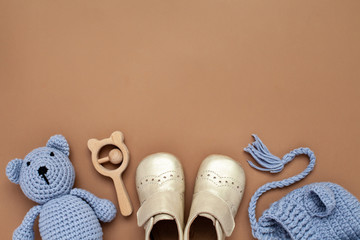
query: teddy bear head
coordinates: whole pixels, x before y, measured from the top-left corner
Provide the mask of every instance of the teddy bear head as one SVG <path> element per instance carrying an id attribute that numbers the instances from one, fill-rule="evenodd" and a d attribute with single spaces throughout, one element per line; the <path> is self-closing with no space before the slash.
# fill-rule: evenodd
<path id="1" fill-rule="evenodd" d="M 14 183 L 19 184 L 24 194 L 30 199 L 40 204 L 46 203 L 48 201 L 55 198 L 69 193 L 73 186 L 75 178 L 75 172 L 72 164 L 69 158 L 69 146 L 65 138 L 61 135 L 53 135 L 48 141 L 45 147 L 41 147 L 33 150 L 23 159 L 15 159 L 9 162 L 6 169 L 6 174 L 10 181 Z"/>

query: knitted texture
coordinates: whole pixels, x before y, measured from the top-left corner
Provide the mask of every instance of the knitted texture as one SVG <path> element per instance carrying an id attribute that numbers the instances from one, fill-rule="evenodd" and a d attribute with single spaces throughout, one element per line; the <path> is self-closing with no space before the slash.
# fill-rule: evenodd
<path id="1" fill-rule="evenodd" d="M 315 240 L 331 240 L 335 239 L 348 240 L 353 240 L 360 239 L 360 204 L 357 199 L 342 187 L 333 183 L 325 182 L 320 183 L 314 183 L 293 191 L 278 201 L 272 204 L 270 208 L 263 213 L 259 220 L 257 228 L 255 230 L 255 237 L 259 239 L 272 240 L 282 240 L 289 239 L 296 240 L 300 239 Z"/>
<path id="2" fill-rule="evenodd" d="M 281 181 L 277 181 L 268 183 L 259 188 L 252 197 L 249 206 L 249 217 L 252 229 L 253 237 L 260 239 L 272 240 L 281 239 L 322 239 L 326 240 L 335 239 L 346 239 L 350 240 L 360 239 L 360 205 L 358 200 L 343 188 L 333 183 L 319 183 L 311 184 L 299 189 L 295 190 L 280 200 L 272 204 L 270 208 L 264 212 L 257 223 L 255 214 L 256 206 L 258 200 L 261 195 L 270 190 L 276 188 L 280 188 L 291 185 L 303 179 L 313 170 L 316 158 L 313 152 L 307 148 L 299 148 L 294 150 L 287 154 L 281 159 L 271 154 L 267 148 L 256 135 L 253 135 L 256 141 L 243 150 L 252 155 L 255 160 L 261 167 L 258 166 L 249 161 L 251 166 L 261 171 L 268 171 L 272 173 L 276 173 L 282 171 L 285 165 L 299 155 L 304 154 L 309 157 L 310 163 L 304 171 L 297 175 Z"/>
<path id="3" fill-rule="evenodd" d="M 42 239 L 102 239 L 102 230 L 99 221 L 109 222 L 116 216 L 116 208 L 110 201 L 98 198 L 92 194 L 82 189 L 72 189 L 75 178 L 75 174 L 74 169 L 69 159 L 69 146 L 65 138 L 60 135 L 56 135 L 50 138 L 46 146 L 38 148 L 29 153 L 23 160 L 19 159 L 15 159 L 9 162 L 6 169 L 6 173 L 10 181 L 19 184 L 24 194 L 30 199 L 40 204 L 32 208 L 26 215 L 22 223 L 15 231 L 13 235 L 13 239 L 34 239 L 33 224 L 39 214 L 39 228 Z"/>

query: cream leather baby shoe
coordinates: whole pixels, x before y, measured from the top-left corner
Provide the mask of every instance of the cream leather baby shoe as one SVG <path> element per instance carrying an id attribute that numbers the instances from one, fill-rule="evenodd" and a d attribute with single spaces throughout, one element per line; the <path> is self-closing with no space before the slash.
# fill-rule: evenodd
<path id="1" fill-rule="evenodd" d="M 234 218 L 237 212 L 244 192 L 245 184 L 245 174 L 239 163 L 229 157 L 221 155 L 209 155 L 202 163 L 198 171 L 189 217 L 184 232 L 184 240 L 192 239 L 201 240 L 222 240 L 231 235 L 235 226 Z"/>
<path id="2" fill-rule="evenodd" d="M 176 239 L 183 240 L 184 190 L 185 190 L 183 169 L 180 163 L 175 156 L 167 153 L 157 153 L 148 156 L 142 160 L 137 168 L 136 175 L 136 185 L 139 198 L 141 205 L 137 213 L 138 226 L 144 226 L 146 240 L 174 240 Z"/>

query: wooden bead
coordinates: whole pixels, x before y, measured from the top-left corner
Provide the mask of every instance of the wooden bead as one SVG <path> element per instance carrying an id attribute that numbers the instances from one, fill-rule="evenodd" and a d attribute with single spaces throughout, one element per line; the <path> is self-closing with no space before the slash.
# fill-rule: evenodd
<path id="1" fill-rule="evenodd" d="M 121 151 L 118 149 L 112 149 L 109 153 L 109 158 L 111 163 L 114 164 L 120 164 L 122 162 L 123 158 Z"/>

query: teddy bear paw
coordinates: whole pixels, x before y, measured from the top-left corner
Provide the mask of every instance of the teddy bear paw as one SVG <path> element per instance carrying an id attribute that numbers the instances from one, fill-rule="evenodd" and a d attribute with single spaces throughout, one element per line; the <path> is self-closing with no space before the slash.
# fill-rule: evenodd
<path id="1" fill-rule="evenodd" d="M 100 199 L 101 203 L 97 205 L 96 209 L 95 210 L 96 214 L 101 222 L 109 222 L 113 220 L 115 218 L 117 210 L 116 209 L 115 205 L 110 201 L 106 199 Z"/>
<path id="2" fill-rule="evenodd" d="M 13 240 L 33 240 L 34 238 L 34 231 L 32 230 L 25 230 L 21 227 L 19 227 L 14 231 L 13 236 Z"/>

